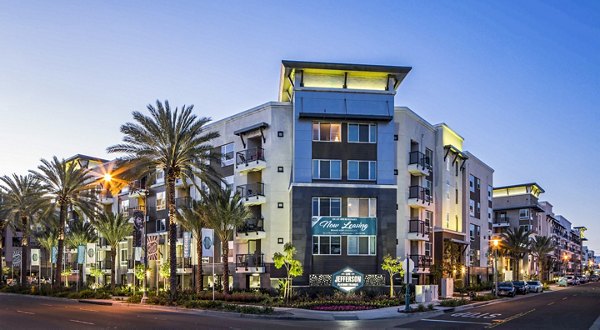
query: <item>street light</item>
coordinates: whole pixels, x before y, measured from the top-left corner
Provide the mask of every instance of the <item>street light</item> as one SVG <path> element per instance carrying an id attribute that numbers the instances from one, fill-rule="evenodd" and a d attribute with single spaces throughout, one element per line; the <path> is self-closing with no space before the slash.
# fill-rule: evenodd
<path id="1" fill-rule="evenodd" d="M 493 239 L 492 241 L 493 245 L 494 255 L 494 282 L 495 290 L 494 292 L 496 297 L 498 297 L 498 288 L 497 267 L 497 260 L 498 256 L 497 253 L 499 244 L 499 240 L 497 239 Z"/>
<path id="2" fill-rule="evenodd" d="M 569 256 L 565 253 L 563 257 L 565 263 L 564 272 L 564 276 L 566 276 L 567 272 L 567 263 L 569 259 Z"/>

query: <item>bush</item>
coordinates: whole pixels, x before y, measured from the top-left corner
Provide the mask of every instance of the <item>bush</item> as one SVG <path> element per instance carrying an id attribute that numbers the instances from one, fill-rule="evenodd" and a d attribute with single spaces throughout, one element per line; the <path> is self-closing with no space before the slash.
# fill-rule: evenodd
<path id="1" fill-rule="evenodd" d="M 126 301 L 129 303 L 140 303 L 142 298 L 142 295 L 138 294 L 134 295 L 132 295 L 127 298 Z"/>
<path id="2" fill-rule="evenodd" d="M 469 300 L 463 299 L 445 299 L 447 300 L 443 300 L 440 302 L 440 306 L 447 307 L 455 307 L 467 304 L 469 303 Z"/>
<path id="3" fill-rule="evenodd" d="M 419 304 L 416 310 L 418 312 L 422 312 L 426 311 L 425 306 L 423 304 Z"/>
<path id="4" fill-rule="evenodd" d="M 430 304 L 432 303 L 428 304 L 427 309 L 430 310 L 434 310 L 434 304 Z"/>
<path id="5" fill-rule="evenodd" d="M 477 295 L 475 296 L 470 300 L 475 301 L 487 301 L 496 299 L 495 295 L 491 294 L 486 294 L 484 295 Z"/>

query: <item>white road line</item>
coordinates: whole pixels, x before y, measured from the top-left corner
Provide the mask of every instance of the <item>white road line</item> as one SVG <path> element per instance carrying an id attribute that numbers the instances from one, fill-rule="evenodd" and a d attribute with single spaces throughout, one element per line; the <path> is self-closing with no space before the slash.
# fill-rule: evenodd
<path id="1" fill-rule="evenodd" d="M 482 322 L 478 322 L 460 321 L 447 320 L 431 319 L 422 319 L 421 321 L 435 322 L 448 323 L 454 323 L 471 324 L 490 325 L 492 324 L 490 323 Z"/>
<path id="2" fill-rule="evenodd" d="M 567 298 L 568 297 L 564 297 L 563 299 L 562 297 L 562 300 L 566 300 Z"/>
<path id="3" fill-rule="evenodd" d="M 80 310 L 92 312 L 98 312 L 95 310 L 87 309 L 83 308 L 79 308 Z"/>
<path id="4" fill-rule="evenodd" d="M 90 325 L 95 325 L 94 323 L 82 321 L 76 320 L 72 320 L 73 319 L 69 320 L 69 321 L 77 323 L 85 324 Z"/>
<path id="5" fill-rule="evenodd" d="M 551 302 L 547 304 L 548 306 L 554 304 L 556 302 Z"/>
<path id="6" fill-rule="evenodd" d="M 36 313 L 25 311 L 23 311 L 17 310 L 18 313 L 29 314 L 29 315 L 33 315 Z"/>

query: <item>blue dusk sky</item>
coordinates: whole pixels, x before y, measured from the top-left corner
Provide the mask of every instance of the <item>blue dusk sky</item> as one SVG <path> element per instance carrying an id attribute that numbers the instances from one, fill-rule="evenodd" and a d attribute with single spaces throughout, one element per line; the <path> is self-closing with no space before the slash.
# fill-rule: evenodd
<path id="1" fill-rule="evenodd" d="M 109 158 L 104 149 L 121 140 L 120 125 L 131 120 L 131 113 L 158 99 L 168 99 L 172 106 L 193 103 L 198 114 L 217 120 L 277 98 L 281 59 L 409 66 L 413 69 L 398 90 L 395 104 L 409 107 L 432 123 L 444 122 L 464 136 L 466 148 L 495 169 L 495 186 L 535 181 L 547 191 L 541 197 L 574 224 L 588 227 L 589 246 L 600 253 L 600 226 L 596 205 L 600 199 L 599 141 L 600 105 L 600 1 L 265 1 L 163 1 L 0 1 L 0 174 L 23 173 L 39 165 L 39 158 L 68 157 L 78 153 Z"/>

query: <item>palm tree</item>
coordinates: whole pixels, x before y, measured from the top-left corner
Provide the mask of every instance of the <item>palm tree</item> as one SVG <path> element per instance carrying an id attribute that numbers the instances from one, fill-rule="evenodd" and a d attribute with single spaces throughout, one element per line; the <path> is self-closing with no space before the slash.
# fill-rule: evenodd
<path id="1" fill-rule="evenodd" d="M 0 177 L 1 184 L 0 189 L 3 193 L 2 211 L 12 228 L 20 230 L 22 233 L 21 248 L 22 252 L 21 263 L 21 285 L 27 285 L 27 275 L 26 266 L 29 259 L 29 244 L 31 232 L 30 228 L 34 215 L 42 209 L 47 200 L 43 198 L 43 192 L 39 181 L 31 175 L 21 176 L 14 174 L 12 177 L 6 176 Z"/>
<path id="2" fill-rule="evenodd" d="M 223 289 L 225 293 L 229 293 L 229 277 L 228 256 L 229 250 L 228 243 L 232 238 L 234 229 L 243 224 L 245 220 L 251 216 L 250 212 L 244 204 L 241 196 L 239 192 L 233 193 L 230 187 L 223 189 L 212 189 L 207 193 L 203 193 L 203 200 L 207 206 L 206 219 L 210 228 L 214 229 L 216 235 L 219 239 L 221 243 L 221 248 L 223 267 Z"/>
<path id="3" fill-rule="evenodd" d="M 199 294 L 203 287 L 202 250 L 202 246 L 201 242 L 202 236 L 202 228 L 206 226 L 207 205 L 202 201 L 196 201 L 192 200 L 191 208 L 180 208 L 178 215 L 178 220 L 182 226 L 196 237 L 197 245 L 197 254 L 198 276 L 196 276 L 196 281 L 195 285 L 196 293 Z"/>
<path id="4" fill-rule="evenodd" d="M 80 218 L 75 218 L 69 224 L 66 242 L 68 247 L 76 249 L 80 246 L 84 246 L 91 242 L 95 242 L 97 240 L 97 236 L 94 228 L 90 222 L 86 222 Z M 78 277 L 79 287 L 83 287 L 83 278 L 82 273 L 85 268 L 85 263 L 79 271 L 80 275 Z"/>
<path id="5" fill-rule="evenodd" d="M 111 247 L 111 252 L 110 250 L 112 264 L 111 271 L 111 290 L 115 290 L 116 264 L 116 256 L 119 243 L 133 232 L 133 225 L 121 214 L 115 214 L 111 212 L 106 212 L 98 215 L 93 221 L 93 225 L 97 230 L 100 235 L 104 238 Z"/>
<path id="6" fill-rule="evenodd" d="M 50 264 L 50 273 L 53 274 L 53 263 L 51 259 L 52 255 L 52 248 L 57 246 L 58 241 L 59 223 L 59 218 L 56 212 L 50 212 L 49 214 L 45 214 L 43 218 L 45 220 L 40 220 L 41 224 L 42 222 L 41 230 L 37 231 L 36 235 L 36 239 L 42 248 L 46 250 L 48 256 L 45 261 Z M 52 278 L 52 283 L 54 283 L 54 278 Z"/>
<path id="7" fill-rule="evenodd" d="M 531 239 L 529 247 L 530 251 L 536 258 L 538 264 L 538 268 L 541 272 L 540 276 L 540 280 L 543 280 L 544 274 L 545 264 L 547 260 L 547 255 L 553 252 L 555 247 L 554 243 L 550 237 L 544 236 L 536 236 Z"/>
<path id="8" fill-rule="evenodd" d="M 56 269 L 62 269 L 66 221 L 70 210 L 78 210 L 90 217 L 91 217 L 98 207 L 96 200 L 96 196 L 89 184 L 94 181 L 95 177 L 86 169 L 81 168 L 77 166 L 72 162 L 67 162 L 63 159 L 59 160 L 55 155 L 51 161 L 44 159 L 41 160 L 42 164 L 38 167 L 38 171 L 30 171 L 37 179 L 41 181 L 44 191 L 53 199 L 55 207 L 59 212 L 58 249 L 58 255 L 56 263 Z M 61 280 L 60 272 L 56 272 L 55 277 L 55 287 L 60 286 Z"/>
<path id="9" fill-rule="evenodd" d="M 520 226 L 519 228 L 515 230 L 511 228 L 508 229 L 506 233 L 503 234 L 504 238 L 504 242 L 503 246 L 507 251 L 510 258 L 514 260 L 516 273 L 518 281 L 520 278 L 519 265 L 520 261 L 529 250 L 529 238 L 530 234 L 528 230 L 524 227 Z"/>
<path id="10" fill-rule="evenodd" d="M 207 179 L 211 177 L 214 172 L 207 161 L 212 158 L 210 141 L 220 135 L 216 132 L 205 132 L 204 127 L 211 119 L 204 117 L 199 118 L 192 113 L 193 106 L 183 106 L 180 112 L 178 108 L 172 111 L 167 100 L 163 103 L 156 101 L 156 107 L 148 105 L 149 117 L 137 111 L 133 112 L 134 123 L 127 123 L 121 127 L 121 132 L 125 135 L 122 143 L 107 148 L 108 153 L 125 153 L 124 161 L 129 162 L 129 166 L 133 168 L 143 168 L 142 174 L 148 174 L 148 167 L 164 171 L 166 183 L 166 196 L 169 219 L 169 248 L 171 300 L 175 300 L 177 287 L 176 260 L 176 222 L 175 185 L 176 179 L 181 178 L 185 183 L 187 179 L 193 180 L 195 174 Z"/>
<path id="11" fill-rule="evenodd" d="M 5 230 L 7 223 L 2 213 L 0 213 L 0 286 L 2 286 L 3 282 L 3 269 L 2 264 L 3 266 L 3 259 L 2 261 L 3 255 L 3 250 L 4 242 Z M 2 198 L 0 195 L 0 205 L 2 202 Z"/>

